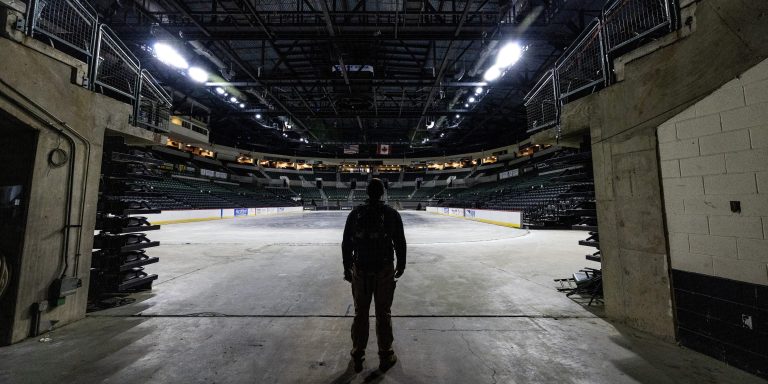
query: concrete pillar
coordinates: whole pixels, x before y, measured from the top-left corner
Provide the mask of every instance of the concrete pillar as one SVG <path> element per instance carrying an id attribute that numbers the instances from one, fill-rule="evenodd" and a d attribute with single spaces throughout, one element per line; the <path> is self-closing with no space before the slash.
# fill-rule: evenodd
<path id="1" fill-rule="evenodd" d="M 48 290 L 54 279 L 60 276 L 64 267 L 62 258 L 63 238 L 66 228 L 67 185 L 70 178 L 69 165 L 74 164 L 71 224 L 78 227 L 69 228 L 70 237 L 66 275 L 82 278 L 84 284 L 60 306 L 50 308 L 42 313 L 41 324 L 43 330 L 48 329 L 48 320 L 56 320 L 62 325 L 82 318 L 85 314 L 101 160 L 101 147 L 106 129 L 118 131 L 128 130 L 131 106 L 90 91 L 74 83 L 72 79 L 81 79 L 84 65 L 45 45 L 34 41 L 22 41 L 23 44 L 4 38 L 0 39 L 0 110 L 20 122 L 21 129 L 37 131 L 37 146 L 31 178 L 26 230 L 23 236 L 23 247 L 15 257 L 14 273 L 19 282 L 4 339 L 0 343 L 18 342 L 28 336 L 32 327 L 32 307 L 48 298 Z M 63 150 L 68 158 L 60 167 L 49 162 L 49 157 L 56 148 Z M 3 131 L 0 124 L 0 140 L 14 140 L 9 131 Z M 65 137 L 70 136 L 74 142 L 74 149 Z"/>

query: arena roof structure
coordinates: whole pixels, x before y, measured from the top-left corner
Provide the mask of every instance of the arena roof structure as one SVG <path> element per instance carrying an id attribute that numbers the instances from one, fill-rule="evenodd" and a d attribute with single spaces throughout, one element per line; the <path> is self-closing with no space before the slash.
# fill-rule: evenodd
<path id="1" fill-rule="evenodd" d="M 525 137 L 525 113 L 522 100 L 543 73 L 601 10 L 603 0 L 507 1 L 469 0 L 392 1 L 322 0 L 245 1 L 151 0 L 128 3 L 106 0 L 96 4 L 106 22 L 126 44 L 164 85 L 176 91 L 174 113 L 184 115 L 188 100 L 195 100 L 208 108 L 212 142 L 256 150 L 327 155 L 343 153 L 343 145 L 359 145 L 360 155 L 372 154 L 378 144 L 390 144 L 392 156 L 441 154 L 459 148 L 465 151 L 517 142 Z M 188 73 L 158 61 L 157 41 L 173 49 L 199 70 L 196 83 Z M 519 60 L 501 70 L 497 79 L 487 80 L 485 73 L 494 66 L 502 49 L 514 43 Z"/>

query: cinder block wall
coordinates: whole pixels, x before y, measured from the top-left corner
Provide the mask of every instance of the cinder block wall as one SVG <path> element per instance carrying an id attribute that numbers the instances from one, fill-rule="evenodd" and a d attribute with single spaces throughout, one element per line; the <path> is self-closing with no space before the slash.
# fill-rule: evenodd
<path id="1" fill-rule="evenodd" d="M 692 272 L 758 284 L 768 285 L 768 59 L 695 104 L 658 128 L 659 148 L 672 268 Z M 740 204 L 741 212 L 732 212 L 731 201 Z"/>
<path id="2" fill-rule="evenodd" d="M 666 213 L 678 338 L 682 344 L 764 377 L 768 377 L 768 277 L 768 60 L 765 60 L 658 127 L 659 152 L 664 204 Z"/>

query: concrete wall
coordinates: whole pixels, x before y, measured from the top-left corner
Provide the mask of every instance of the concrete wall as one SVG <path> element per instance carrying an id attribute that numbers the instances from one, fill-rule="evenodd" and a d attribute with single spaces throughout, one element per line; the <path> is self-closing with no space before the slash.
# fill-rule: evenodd
<path id="1" fill-rule="evenodd" d="M 562 127 L 566 135 L 588 129 L 591 135 L 597 204 L 603 265 L 606 312 L 610 318 L 667 339 L 673 339 L 675 335 L 670 286 L 670 268 L 656 135 L 657 127 L 768 56 L 768 23 L 763 19 L 768 10 L 768 2 L 754 2 L 742 0 L 704 0 L 687 3 L 682 20 L 691 19 L 678 32 L 637 53 L 618 60 L 622 65 L 617 77 L 622 80 L 597 93 L 566 105 L 563 110 Z"/>
<path id="2" fill-rule="evenodd" d="M 68 152 L 75 165 L 74 203 L 73 224 L 82 224 L 81 249 L 75 249 L 77 229 L 70 229 L 72 238 L 68 252 L 70 266 L 67 274 L 83 278 L 83 286 L 62 305 L 45 312 L 42 317 L 42 328 L 48 329 L 47 320 L 58 320 L 60 326 L 85 316 L 89 272 L 100 170 L 102 145 L 105 130 L 123 131 L 127 129 L 130 106 L 91 92 L 71 82 L 80 77 L 83 66 L 75 64 L 60 53 L 37 42 L 24 39 L 25 45 L 0 37 L 0 79 L 9 85 L 0 84 L 0 109 L 8 112 L 39 133 L 30 193 L 28 221 L 19 268 L 19 287 L 10 342 L 17 342 L 27 337 L 31 326 L 31 306 L 46 299 L 49 286 L 60 273 L 62 267 L 61 252 L 65 223 L 66 189 L 68 177 L 68 166 L 50 167 L 47 158 L 52 149 L 61 148 Z M 63 129 L 62 121 L 91 143 L 90 157 L 86 157 L 85 143 L 76 138 L 74 152 L 55 130 Z M 75 257 L 79 254 L 78 270 L 74 271 Z M 90 164 L 85 184 L 85 164 Z M 14 140 L 1 132 L 2 140 Z M 79 208 L 85 198 L 85 209 L 81 212 Z"/>
<path id="3" fill-rule="evenodd" d="M 768 285 L 768 60 L 765 60 L 690 107 L 658 128 L 661 169 L 670 245 L 671 265 L 676 269 L 757 284 Z M 733 212 L 730 202 L 738 202 L 741 206 L 740 212 Z"/>

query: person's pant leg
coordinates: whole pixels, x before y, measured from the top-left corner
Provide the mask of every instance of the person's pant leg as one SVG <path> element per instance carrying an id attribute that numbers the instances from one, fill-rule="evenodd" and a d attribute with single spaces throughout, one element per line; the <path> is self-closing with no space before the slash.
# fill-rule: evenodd
<path id="1" fill-rule="evenodd" d="M 377 274 L 376 285 L 374 292 L 374 296 L 376 319 L 376 327 L 378 346 L 380 356 L 387 356 L 392 354 L 393 333 L 391 317 L 391 309 L 395 289 L 394 268 L 391 264 Z"/>
<path id="2" fill-rule="evenodd" d="M 351 355 L 356 358 L 364 357 L 369 335 L 369 314 L 374 285 L 374 277 L 367 275 L 356 269 L 353 273 L 352 282 L 352 291 L 355 309 L 355 314 L 351 330 L 351 336 L 353 344 Z"/>

